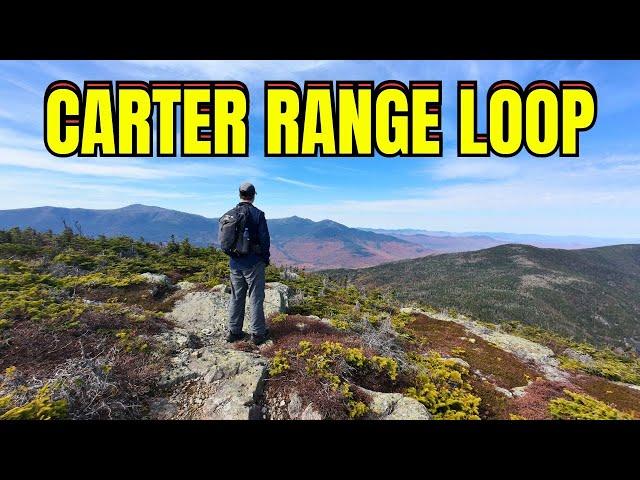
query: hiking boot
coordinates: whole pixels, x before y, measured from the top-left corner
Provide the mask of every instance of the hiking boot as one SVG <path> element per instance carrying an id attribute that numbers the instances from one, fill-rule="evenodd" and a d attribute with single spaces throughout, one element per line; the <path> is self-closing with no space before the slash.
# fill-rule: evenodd
<path id="1" fill-rule="evenodd" d="M 244 332 L 243 332 L 239 334 L 229 332 L 225 340 L 229 343 L 233 343 L 237 341 L 239 341 L 243 339 L 245 335 Z"/>
<path id="2" fill-rule="evenodd" d="M 251 334 L 251 340 L 254 345 L 258 346 L 262 344 L 267 340 L 268 336 L 268 330 L 262 335 Z"/>

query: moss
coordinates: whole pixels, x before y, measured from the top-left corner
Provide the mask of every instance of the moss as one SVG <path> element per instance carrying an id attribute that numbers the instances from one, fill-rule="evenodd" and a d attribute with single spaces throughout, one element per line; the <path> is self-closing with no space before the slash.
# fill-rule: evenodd
<path id="1" fill-rule="evenodd" d="M 464 356 L 467 352 L 468 351 L 464 348 L 460 347 L 453 347 L 450 351 L 452 356 Z"/>
<path id="2" fill-rule="evenodd" d="M 478 410 L 481 399 L 473 394 L 471 385 L 462 378 L 468 373 L 467 369 L 454 361 L 442 358 L 438 353 L 432 352 L 427 356 L 412 354 L 411 358 L 418 371 L 414 381 L 414 385 L 406 390 L 407 395 L 423 403 L 435 419 L 464 419 L 469 420 L 480 419 Z"/>
<path id="3" fill-rule="evenodd" d="M 565 395 L 569 398 L 558 398 L 554 399 L 549 402 L 549 411 L 553 419 L 594 420 L 628 420 L 634 418 L 630 414 L 620 411 L 590 396 L 578 393 L 568 390 L 564 390 Z"/>

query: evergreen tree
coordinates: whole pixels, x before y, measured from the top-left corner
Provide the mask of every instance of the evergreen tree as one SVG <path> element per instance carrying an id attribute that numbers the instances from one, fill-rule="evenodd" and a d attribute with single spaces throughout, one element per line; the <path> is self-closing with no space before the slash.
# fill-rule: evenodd
<path id="1" fill-rule="evenodd" d="M 175 236 L 173 233 L 170 238 L 170 240 L 167 245 L 167 252 L 170 253 L 176 253 L 181 249 L 176 241 Z"/>
<path id="2" fill-rule="evenodd" d="M 188 238 L 185 238 L 181 243 L 180 248 L 180 252 L 186 256 L 190 256 L 192 254 L 193 250 Z"/>

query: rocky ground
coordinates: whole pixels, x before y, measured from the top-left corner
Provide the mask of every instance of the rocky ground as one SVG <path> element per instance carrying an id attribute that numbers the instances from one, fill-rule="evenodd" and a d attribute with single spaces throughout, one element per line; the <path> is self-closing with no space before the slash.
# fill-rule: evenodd
<path id="1" fill-rule="evenodd" d="M 311 403 L 305 404 L 296 392 L 284 396 L 273 395 L 267 398 L 263 395 L 268 369 L 268 360 L 261 352 L 273 344 L 269 341 L 257 348 L 248 342 L 240 342 L 232 346 L 225 342 L 227 312 L 229 304 L 229 292 L 222 284 L 207 291 L 192 291 L 196 286 L 183 281 L 178 287 L 184 295 L 166 317 L 175 324 L 175 328 L 156 337 L 171 353 L 170 365 L 163 374 L 159 384 L 164 395 L 150 400 L 150 418 L 161 419 L 224 419 L 235 420 L 258 419 L 286 419 L 319 420 L 324 418 Z M 398 393 L 384 393 L 363 389 L 371 398 L 369 417 L 379 419 L 404 419 L 429 420 L 431 415 L 420 402 Z M 266 284 L 264 309 L 266 316 L 287 312 L 290 290 L 283 284 L 274 282 Z M 320 318 L 314 317 L 307 320 L 314 322 L 323 322 Z M 159 278 L 150 280 L 163 281 Z"/>
<path id="2" fill-rule="evenodd" d="M 473 375 L 472 383 L 475 391 L 483 398 L 483 417 L 508 419 L 514 416 L 526 419 L 549 419 L 548 404 L 549 400 L 562 394 L 564 389 L 587 394 L 599 400 L 627 411 L 637 412 L 640 404 L 640 387 L 633 384 L 608 380 L 601 377 L 562 367 L 559 356 L 569 357 L 587 368 L 595 362 L 591 355 L 568 348 L 556 352 L 547 346 L 503 331 L 499 325 L 481 323 L 458 314 L 452 316 L 445 312 L 428 312 L 412 307 L 405 307 L 400 310 L 411 315 L 416 319 L 409 327 L 432 348 L 449 357 L 454 353 L 461 356 L 457 361 L 462 361 Z"/>
<path id="3" fill-rule="evenodd" d="M 220 285 L 204 291 L 196 284 L 181 282 L 176 286 L 178 299 L 166 318 L 174 324 L 173 329 L 155 337 L 170 353 L 170 361 L 159 382 L 161 395 L 151 399 L 149 417 L 159 419 L 269 419 L 320 420 L 324 418 L 313 403 L 305 403 L 295 389 L 284 392 L 272 391 L 265 395 L 265 383 L 268 377 L 269 357 L 263 353 L 274 345 L 271 340 L 258 348 L 247 341 L 229 345 L 224 340 L 230 293 L 227 287 Z M 634 407 L 640 403 L 640 386 L 615 382 L 563 369 L 556 353 L 549 347 L 503 331 L 497 326 L 483 324 L 461 315 L 452 316 L 444 312 L 427 312 L 411 307 L 400 309 L 415 318 L 409 329 L 423 339 L 426 347 L 462 364 L 472 375 L 474 388 L 483 398 L 483 418 L 548 418 L 547 405 L 550 398 L 561 394 L 564 389 L 588 393 L 605 399 L 616 397 L 621 406 Z M 432 417 L 422 403 L 400 393 L 379 392 L 359 387 L 368 399 L 368 412 L 365 418 L 397 420 L 427 420 Z M 265 313 L 267 317 L 288 311 L 290 293 L 289 288 L 280 282 L 267 283 L 265 294 Z M 299 326 L 301 331 L 316 323 L 331 329 L 330 320 L 308 315 Z M 585 365 L 594 361 L 589 355 L 568 349 L 561 354 Z M 149 283 L 161 284 L 168 280 L 162 276 L 148 276 Z"/>
<path id="4" fill-rule="evenodd" d="M 265 309 L 271 333 L 270 340 L 259 348 L 245 340 L 229 346 L 224 340 L 230 295 L 224 284 L 228 276 L 228 259 L 216 249 L 192 247 L 187 241 L 160 246 L 124 238 L 88 239 L 67 229 L 63 235 L 39 234 L 31 230 L 5 232 L 0 240 L 0 274 L 0 419 L 141 419 L 575 419 L 640 419 L 640 359 L 630 351 L 578 342 L 552 331 L 512 321 L 492 325 L 459 314 L 452 308 L 444 311 L 419 302 L 403 309 L 398 296 L 287 268 L 268 267 Z"/>
<path id="5" fill-rule="evenodd" d="M 170 365 L 161 378 L 159 385 L 168 395 L 152 400 L 150 417 L 160 419 L 257 419 L 263 417 L 262 407 L 259 403 L 268 363 L 258 349 L 243 351 L 230 347 L 225 341 L 227 313 L 230 295 L 222 284 L 208 291 L 189 291 L 193 285 L 184 282 L 178 287 L 187 292 L 166 317 L 176 325 L 172 331 L 160 335 L 156 338 L 171 351 Z M 279 283 L 269 283 L 265 289 L 265 315 L 286 311 L 288 303 L 288 287 Z"/>

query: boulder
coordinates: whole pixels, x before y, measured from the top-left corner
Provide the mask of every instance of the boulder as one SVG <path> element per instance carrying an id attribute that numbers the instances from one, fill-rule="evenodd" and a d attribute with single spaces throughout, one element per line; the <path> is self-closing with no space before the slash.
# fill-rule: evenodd
<path id="1" fill-rule="evenodd" d="M 505 396 L 509 398 L 513 398 L 514 395 L 513 392 L 505 388 L 499 386 L 495 386 L 494 384 L 494 389 L 498 392 Z"/>
<path id="2" fill-rule="evenodd" d="M 585 366 L 589 367 L 594 365 L 595 361 L 592 356 L 586 353 L 581 352 L 572 348 L 567 348 L 561 353 L 569 358 L 574 360 Z"/>
<path id="3" fill-rule="evenodd" d="M 526 394 L 526 390 L 527 386 L 518 386 L 520 387 L 515 387 L 511 389 L 512 396 L 518 398 L 522 397 Z"/>
<path id="4" fill-rule="evenodd" d="M 469 363 L 463 359 L 462 358 L 454 357 L 447 357 L 446 359 L 451 361 L 467 369 L 468 371 L 471 368 Z"/>
<path id="5" fill-rule="evenodd" d="M 166 315 L 167 318 L 175 323 L 177 327 L 194 333 L 198 335 L 202 335 L 205 329 L 211 331 L 212 335 L 206 335 L 207 339 L 214 340 L 213 335 L 217 340 L 223 341 L 226 328 L 227 315 L 229 303 L 228 296 L 220 292 L 189 292 L 175 304 L 173 310 Z"/>
<path id="6" fill-rule="evenodd" d="M 425 312 L 418 308 L 412 307 L 403 307 L 399 309 L 401 313 L 412 314 L 425 314 Z"/>
<path id="7" fill-rule="evenodd" d="M 260 419 L 263 415 L 257 400 L 262 392 L 264 380 L 266 373 L 266 363 L 257 362 L 251 365 L 247 364 L 245 368 L 228 377 L 218 385 L 214 393 L 205 400 L 202 408 L 195 417 L 203 419 L 242 420 Z"/>
<path id="8" fill-rule="evenodd" d="M 162 274 L 158 274 L 146 272 L 141 274 L 141 275 L 145 280 L 148 283 L 152 285 L 160 285 L 169 286 L 171 285 L 171 281 L 167 275 Z"/>
<path id="9" fill-rule="evenodd" d="M 287 407 L 287 411 L 291 419 L 295 419 L 299 418 L 303 410 L 303 403 L 301 398 L 297 392 L 294 392 L 289 395 L 289 401 Z"/>
<path id="10" fill-rule="evenodd" d="M 406 397 L 399 393 L 385 393 L 362 389 L 366 393 L 371 397 L 371 401 L 369 405 L 370 413 L 374 418 L 384 420 L 430 420 L 431 416 L 425 406 L 413 398 Z"/>
<path id="11" fill-rule="evenodd" d="M 178 289 L 178 290 L 185 291 L 190 291 L 196 288 L 197 284 L 192 282 L 186 281 L 182 281 L 175 284 Z"/>
<path id="12" fill-rule="evenodd" d="M 266 317 L 273 313 L 283 313 L 287 311 L 289 307 L 289 298 L 290 290 L 287 285 L 277 282 L 271 282 L 266 284 L 264 305 L 265 315 Z"/>
<path id="13" fill-rule="evenodd" d="M 299 418 L 301 420 L 324 420 L 322 414 L 317 411 L 311 402 L 302 412 Z"/>

